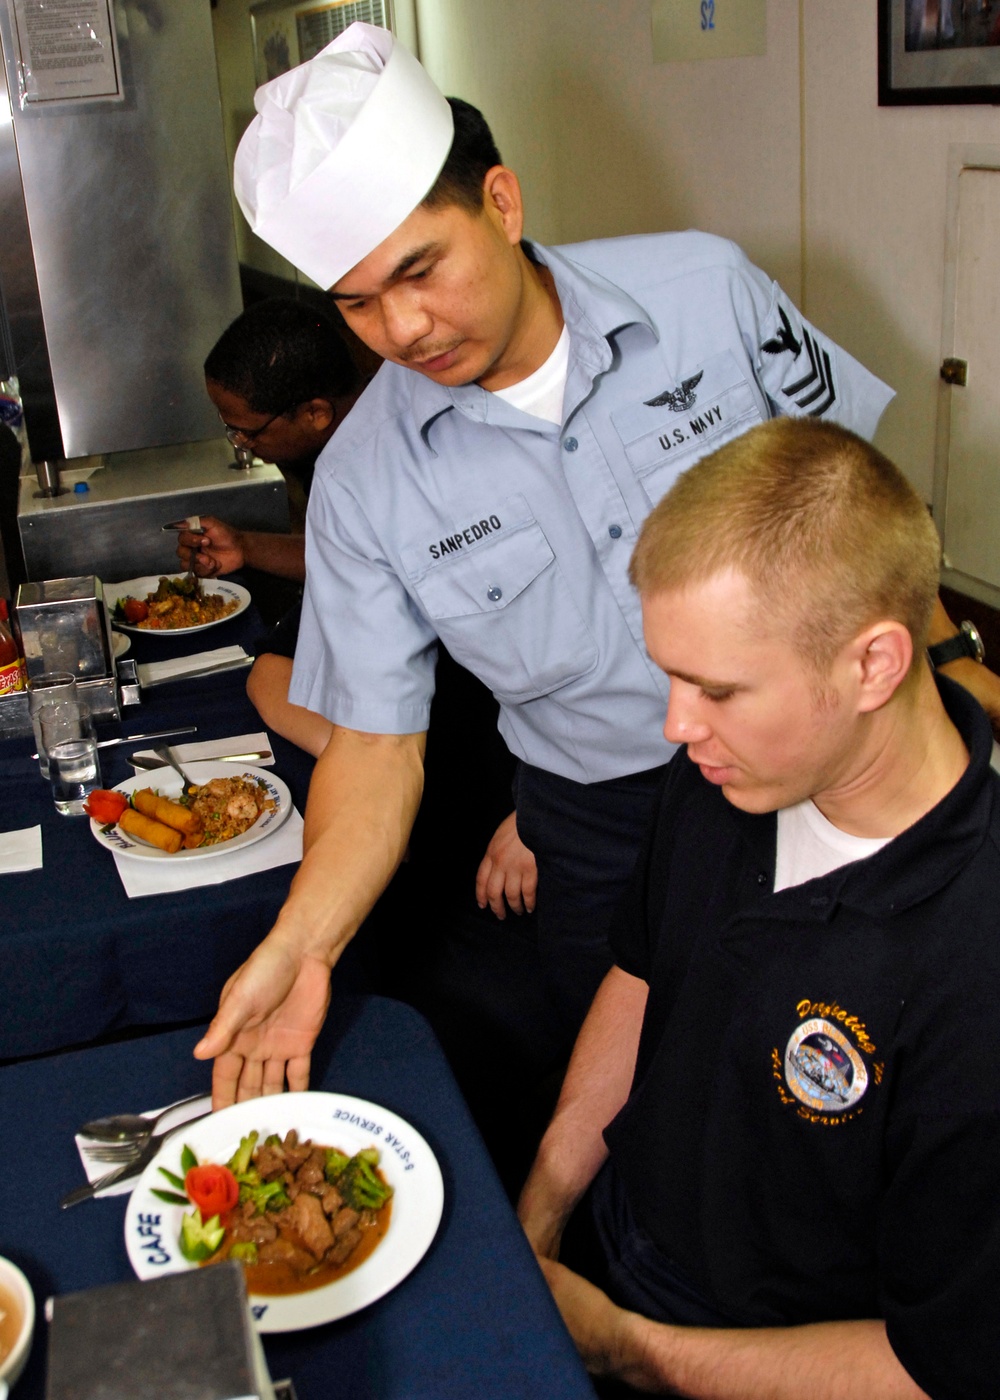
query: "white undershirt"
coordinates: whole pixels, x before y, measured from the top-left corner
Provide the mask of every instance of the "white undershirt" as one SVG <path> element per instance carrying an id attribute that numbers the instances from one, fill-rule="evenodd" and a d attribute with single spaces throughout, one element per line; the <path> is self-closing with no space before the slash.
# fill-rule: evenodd
<path id="1" fill-rule="evenodd" d="M 778 812 L 776 865 L 774 887 L 775 892 L 797 885 L 826 874 L 847 864 L 870 856 L 886 845 L 891 838 L 863 838 L 844 832 L 827 820 L 810 798 L 796 805 Z"/>
<path id="2" fill-rule="evenodd" d="M 568 369 L 570 338 L 566 324 L 552 353 L 540 367 L 525 379 L 504 389 L 493 391 L 496 396 L 519 410 L 561 426 L 563 402 Z"/>

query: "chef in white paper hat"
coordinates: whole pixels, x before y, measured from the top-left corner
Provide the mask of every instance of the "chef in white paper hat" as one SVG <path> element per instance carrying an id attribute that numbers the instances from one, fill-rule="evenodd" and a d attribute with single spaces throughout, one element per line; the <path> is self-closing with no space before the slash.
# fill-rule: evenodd
<path id="1" fill-rule="evenodd" d="M 254 102 L 258 113 L 240 142 L 234 166 L 235 195 L 254 232 L 322 287 L 330 287 L 400 224 L 432 188 L 452 145 L 453 123 L 449 104 L 414 57 L 384 29 L 356 22 L 311 60 L 258 88 Z"/>
<path id="2" fill-rule="evenodd" d="M 242 139 L 235 162 L 235 192 L 254 232 L 332 295 L 351 329 L 378 355 L 450 387 L 477 383 L 487 390 L 501 390 L 533 374 L 552 351 L 564 326 L 552 276 L 522 245 L 523 207 L 518 177 L 502 163 L 488 127 L 476 108 L 442 95 L 414 57 L 385 30 L 356 22 L 315 58 L 260 88 L 255 99 L 258 113 Z"/>

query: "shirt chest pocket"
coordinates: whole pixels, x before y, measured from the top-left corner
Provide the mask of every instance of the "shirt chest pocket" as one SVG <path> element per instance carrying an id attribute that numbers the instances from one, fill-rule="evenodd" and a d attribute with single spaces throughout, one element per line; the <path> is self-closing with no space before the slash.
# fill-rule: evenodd
<path id="1" fill-rule="evenodd" d="M 764 419 L 761 396 L 755 392 L 732 352 L 727 351 L 698 365 L 650 401 L 620 409 L 611 416 L 629 463 L 653 507 L 658 503 L 682 473 L 700 459 Z"/>
<path id="2" fill-rule="evenodd" d="M 598 664 L 598 646 L 582 616 L 549 543 L 521 497 L 504 503 L 494 518 L 517 521 L 493 535 L 466 543 L 461 534 L 435 544 L 450 544 L 450 553 L 427 566 L 413 567 L 417 549 L 404 551 L 404 564 L 412 592 L 436 632 L 453 657 L 485 682 L 500 700 L 518 703 L 546 694 L 588 673 Z M 419 547 L 426 560 L 428 546 Z"/>

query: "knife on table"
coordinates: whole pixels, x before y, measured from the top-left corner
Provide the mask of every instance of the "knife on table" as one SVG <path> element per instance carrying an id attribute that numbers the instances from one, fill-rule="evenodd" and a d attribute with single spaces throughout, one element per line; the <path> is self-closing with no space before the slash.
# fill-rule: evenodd
<path id="1" fill-rule="evenodd" d="M 252 655 L 243 658 L 215 663 L 200 668 L 150 680 L 143 680 L 140 673 L 139 682 L 141 688 L 145 689 L 169 683 L 197 678 L 214 673 L 223 671 L 244 669 L 253 665 L 255 659 Z"/>
<path id="2" fill-rule="evenodd" d="M 115 1169 L 109 1173 L 70 1192 L 60 1202 L 60 1209 L 66 1209 L 95 1195 L 118 1182 L 140 1175 L 155 1156 L 164 1142 L 176 1133 L 210 1115 L 210 1110 L 186 1120 L 172 1128 L 151 1137 L 137 1158 Z"/>
<path id="3" fill-rule="evenodd" d="M 98 741 L 97 748 L 101 749 L 153 739 L 197 733 L 197 726 L 188 726 L 183 728 L 124 736 Z M 38 759 L 38 752 L 31 754 L 31 759 Z"/>
<path id="4" fill-rule="evenodd" d="M 186 758 L 184 762 L 254 762 L 272 758 L 272 753 L 268 750 L 233 754 L 217 755 L 201 759 Z M 136 754 L 127 758 L 127 762 L 138 770 L 149 771 L 165 766 L 162 760 Z"/>

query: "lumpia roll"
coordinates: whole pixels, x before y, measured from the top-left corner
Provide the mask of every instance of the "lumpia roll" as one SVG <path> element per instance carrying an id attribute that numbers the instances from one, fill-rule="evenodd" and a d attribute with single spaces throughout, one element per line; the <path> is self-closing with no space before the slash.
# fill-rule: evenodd
<path id="1" fill-rule="evenodd" d="M 181 833 L 142 813 L 127 807 L 118 820 L 118 826 L 128 834 L 138 837 L 167 852 L 172 854 L 180 850 L 184 839 Z"/>
<path id="2" fill-rule="evenodd" d="M 157 794 L 150 789 L 143 789 L 133 793 L 132 798 L 134 807 L 143 814 L 160 822 L 185 835 L 196 834 L 202 830 L 202 824 L 198 816 L 182 805 Z"/>

